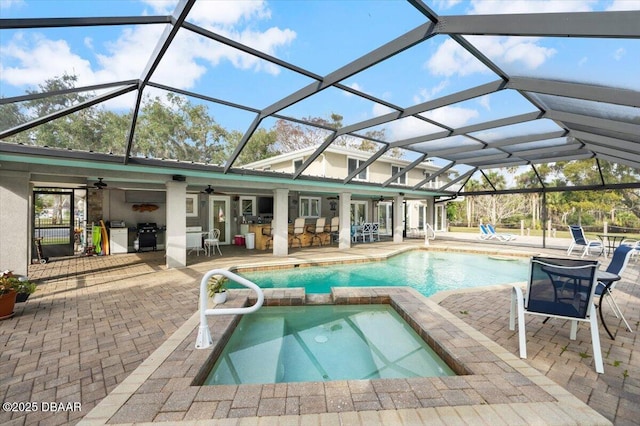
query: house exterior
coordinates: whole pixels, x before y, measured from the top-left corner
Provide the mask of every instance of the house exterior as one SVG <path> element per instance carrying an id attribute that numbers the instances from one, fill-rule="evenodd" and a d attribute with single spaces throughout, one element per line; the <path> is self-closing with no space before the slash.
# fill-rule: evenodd
<path id="1" fill-rule="evenodd" d="M 427 177 L 441 168 L 428 161 L 421 163 L 404 174 L 397 175 L 413 161 L 389 156 L 381 156 L 353 177 L 353 182 L 388 184 L 388 187 L 411 187 L 417 185 Z M 369 159 L 372 153 L 340 146 L 330 146 L 301 173 L 306 176 L 339 179 L 343 180 L 352 174 Z M 446 203 L 436 203 L 433 197 L 425 199 L 405 199 L 404 214 L 406 236 L 422 236 L 428 224 L 437 231 L 447 230 Z M 351 224 L 367 222 L 379 222 L 381 235 L 392 235 L 392 200 L 383 196 L 370 197 L 354 197 L 351 201 Z M 310 147 L 244 165 L 243 168 L 248 169 L 292 174 L 296 172 L 315 151 L 317 147 Z M 297 200 L 298 210 L 290 210 L 290 217 L 313 217 L 325 215 L 329 216 L 336 210 L 331 208 L 332 197 L 311 196 L 301 197 Z M 440 176 L 426 183 L 425 188 L 437 189 L 448 181 Z"/>

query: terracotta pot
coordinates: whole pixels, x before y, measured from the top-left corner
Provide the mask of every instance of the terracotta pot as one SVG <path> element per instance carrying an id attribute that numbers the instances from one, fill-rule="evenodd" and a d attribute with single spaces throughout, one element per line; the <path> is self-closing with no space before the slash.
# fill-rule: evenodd
<path id="1" fill-rule="evenodd" d="M 227 293 L 225 292 L 221 292 L 219 293 L 215 293 L 213 299 L 215 304 L 224 304 L 227 298 Z"/>
<path id="2" fill-rule="evenodd" d="M 11 291 L 11 292 L 4 294 L 0 296 L 0 320 L 9 318 L 13 316 L 17 293 L 16 291 Z"/>

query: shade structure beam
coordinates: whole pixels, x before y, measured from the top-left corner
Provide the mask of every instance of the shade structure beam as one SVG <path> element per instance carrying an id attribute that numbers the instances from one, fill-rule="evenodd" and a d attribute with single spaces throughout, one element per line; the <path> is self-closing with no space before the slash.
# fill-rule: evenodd
<path id="1" fill-rule="evenodd" d="M 435 31 L 440 34 L 499 36 L 563 37 L 608 38 L 640 38 L 638 27 L 640 20 L 640 11 L 612 11 L 608 12 L 592 12 L 588 13 L 576 12 L 552 13 L 512 14 L 439 16 Z"/>
<path id="2" fill-rule="evenodd" d="M 171 24 L 166 27 L 159 39 L 142 73 L 138 86 L 138 92 L 127 137 L 127 142 L 125 160 L 125 164 L 127 163 L 132 149 L 138 115 L 142 99 L 142 94 L 148 82 L 160 63 L 196 0 L 180 0 L 176 7 L 172 16 Z"/>

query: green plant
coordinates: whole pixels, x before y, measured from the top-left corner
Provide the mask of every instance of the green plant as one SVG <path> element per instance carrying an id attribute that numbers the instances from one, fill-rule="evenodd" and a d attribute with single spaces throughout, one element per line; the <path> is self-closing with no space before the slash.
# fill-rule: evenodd
<path id="1" fill-rule="evenodd" d="M 226 291 L 226 285 L 228 281 L 228 278 L 224 276 L 214 276 L 209 279 L 207 286 L 207 290 L 209 297 L 213 297 L 217 293 L 221 293 Z"/>
<path id="2" fill-rule="evenodd" d="M 12 272 L 7 270 L 1 273 L 0 278 L 0 296 L 10 293 L 13 291 L 17 291 L 18 285 L 19 287 L 20 282 L 18 278 L 14 276 Z"/>
<path id="3" fill-rule="evenodd" d="M 36 284 L 26 279 L 22 279 L 19 277 L 14 275 L 12 271 L 6 270 L 0 273 L 0 295 L 2 295 L 15 291 L 18 293 L 30 294 L 36 291 Z"/>
<path id="4" fill-rule="evenodd" d="M 18 293 L 31 294 L 35 292 L 37 288 L 36 284 L 30 281 L 26 280 L 27 281 L 19 281 L 18 285 L 16 290 Z"/>

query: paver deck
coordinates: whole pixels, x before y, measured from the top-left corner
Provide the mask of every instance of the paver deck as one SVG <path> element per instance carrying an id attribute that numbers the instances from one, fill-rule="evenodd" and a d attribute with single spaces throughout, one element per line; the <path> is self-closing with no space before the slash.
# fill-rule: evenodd
<path id="1" fill-rule="evenodd" d="M 99 419 L 100 409 L 124 406 L 140 386 L 140 377 L 152 373 L 154 357 L 186 337 L 197 307 L 198 282 L 204 271 L 214 268 L 288 261 L 295 262 L 346 258 L 368 259 L 382 256 L 404 247 L 421 246 L 421 242 L 408 242 L 400 246 L 389 243 L 360 245 L 351 250 L 341 251 L 334 247 L 293 250 L 288 259 L 278 258 L 266 252 L 250 251 L 237 247 L 223 247 L 223 257 L 189 256 L 189 268 L 166 270 L 162 253 L 150 253 L 58 260 L 46 265 L 33 265 L 29 276 L 42 282 L 26 304 L 17 305 L 15 318 L 0 322 L 0 395 L 3 402 L 36 402 L 39 411 L 0 412 L 0 424 L 74 424 L 84 418 L 84 424 Z M 575 343 L 568 340 L 568 328 L 556 323 L 527 329 L 529 360 L 517 360 L 517 334 L 508 330 L 509 289 L 499 288 L 458 294 L 437 294 L 429 303 L 440 303 L 439 309 L 446 308 L 453 321 L 470 324 L 469 333 L 479 331 L 501 356 L 510 356 L 543 379 L 553 381 L 615 424 L 636 424 L 640 414 L 640 372 L 637 333 L 629 333 L 615 316 L 607 315 L 607 323 L 618 333 L 614 342 L 601 330 L 606 374 L 596 375 L 590 359 L 582 355 L 591 351 L 587 330 L 581 330 Z M 280 409 L 282 387 L 271 386 L 260 412 L 260 424 L 351 423 L 410 424 L 415 421 L 423 423 L 438 418 L 447 424 L 471 416 L 488 421 L 498 419 L 507 424 L 522 420 L 512 404 L 470 405 L 431 407 L 376 407 L 372 410 L 332 412 L 271 416 Z M 640 289 L 637 285 L 638 268 L 634 261 L 616 289 L 616 299 L 635 331 L 639 327 Z M 557 413 L 549 401 L 522 403 L 521 413 Z M 189 409 L 196 418 L 203 418 L 201 413 L 213 409 L 208 404 L 192 399 Z M 498 253 L 512 253 L 515 246 L 495 245 L 478 245 L 480 250 L 490 249 Z M 459 242 L 431 242 L 432 248 L 453 249 Z M 178 421 L 174 412 L 168 411 L 153 420 Z M 81 410 L 73 405 L 55 407 L 69 410 L 53 410 L 53 403 L 81 403 Z M 540 253 L 540 249 L 517 247 L 520 252 Z M 135 420 L 122 415 L 114 420 L 129 423 Z M 237 424 L 238 418 L 222 420 L 222 424 Z M 176 380 L 163 386 L 182 386 Z M 145 397 L 143 406 L 155 404 Z M 173 400 L 172 404 L 181 405 L 185 401 Z M 331 391 L 341 394 L 340 387 Z M 310 405 L 321 401 L 309 400 Z M 466 249 L 474 244 L 464 243 Z"/>

